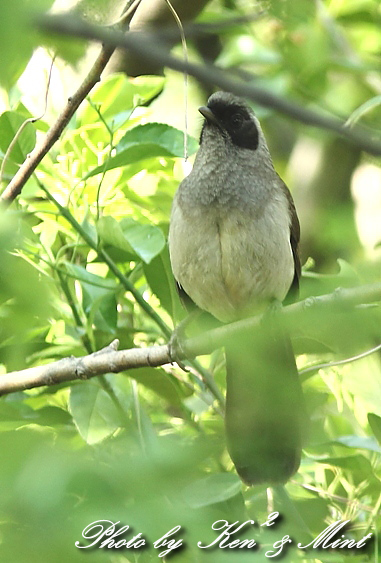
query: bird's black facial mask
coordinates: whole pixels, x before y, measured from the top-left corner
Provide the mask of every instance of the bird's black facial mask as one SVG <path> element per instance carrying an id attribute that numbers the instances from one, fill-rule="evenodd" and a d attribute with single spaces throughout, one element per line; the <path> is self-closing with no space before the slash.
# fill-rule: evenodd
<path id="1" fill-rule="evenodd" d="M 212 126 L 218 127 L 229 135 L 233 144 L 241 148 L 256 150 L 258 146 L 259 138 L 258 130 L 252 116 L 247 109 L 242 107 L 238 104 L 228 104 L 219 100 L 212 100 L 205 109 L 209 110 L 213 114 L 213 119 L 210 119 L 205 112 L 201 111 L 206 120 L 202 129 L 200 140 L 202 143 L 202 138 L 205 127 Z"/>

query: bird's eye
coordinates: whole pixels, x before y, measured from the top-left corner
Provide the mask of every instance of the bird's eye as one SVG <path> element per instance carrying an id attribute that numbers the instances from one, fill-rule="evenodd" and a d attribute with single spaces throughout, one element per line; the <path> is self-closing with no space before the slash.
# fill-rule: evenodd
<path id="1" fill-rule="evenodd" d="M 234 113 L 230 120 L 233 128 L 236 129 L 240 128 L 242 126 L 244 119 L 241 113 L 236 113 L 235 115 Z"/>

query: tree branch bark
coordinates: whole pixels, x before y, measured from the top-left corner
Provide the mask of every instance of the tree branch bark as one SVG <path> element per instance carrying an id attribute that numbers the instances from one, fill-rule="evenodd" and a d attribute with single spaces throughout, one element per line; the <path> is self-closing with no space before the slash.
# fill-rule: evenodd
<path id="1" fill-rule="evenodd" d="M 139 31 L 164 27 L 174 27 L 174 23 L 173 16 L 165 0 L 142 0 L 131 21 L 129 30 L 134 31 Z M 124 51 L 117 50 L 113 55 L 107 70 L 108 73 L 124 71 L 128 76 L 137 76 L 149 74 L 162 74 L 163 70 L 163 66 L 146 58 L 142 58 L 137 54 L 129 55 Z M 183 24 L 193 20 L 203 9 L 210 0 L 194 0 L 185 2 L 182 0 L 171 0 L 171 3 Z M 168 41 L 168 49 L 176 43 L 180 41 L 179 31 L 177 28 L 176 31 Z"/>
<path id="2" fill-rule="evenodd" d="M 19 391 L 48 385 L 49 386 L 69 381 L 84 380 L 107 373 L 118 373 L 140 367 L 155 367 L 172 362 L 168 345 L 156 346 L 117 351 L 119 342 L 116 340 L 107 347 L 90 355 L 78 358 L 74 357 L 65 358 L 53 363 L 10 373 L 0 376 L 0 396 Z M 301 318 L 306 317 L 307 311 L 326 312 L 333 314 L 339 311 L 352 311 L 354 306 L 372 303 L 381 301 L 381 283 L 346 289 L 339 289 L 332 293 L 316 297 L 311 297 L 283 308 L 281 314 L 282 318 L 288 326 L 291 334 L 300 323 Z M 209 353 L 221 346 L 234 335 L 250 330 L 254 333 L 261 328 L 262 314 L 245 320 L 229 324 L 187 340 L 182 345 L 183 354 L 179 354 L 179 360 Z M 325 322 L 330 323 L 331 316 L 327 314 Z"/>

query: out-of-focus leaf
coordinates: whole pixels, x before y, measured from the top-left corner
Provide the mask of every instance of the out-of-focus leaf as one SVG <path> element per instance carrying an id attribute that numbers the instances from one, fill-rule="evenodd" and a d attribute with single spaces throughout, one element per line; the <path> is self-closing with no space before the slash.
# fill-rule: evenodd
<path id="1" fill-rule="evenodd" d="M 269 8 L 272 15 L 278 18 L 283 22 L 286 23 L 288 29 L 298 26 L 302 23 L 307 21 L 311 21 L 315 13 L 316 7 L 308 0 L 286 0 L 282 2 L 273 2 L 269 4 Z"/>
<path id="2" fill-rule="evenodd" d="M 14 401 L 2 401 L 0 408 L 0 431 L 7 431 L 27 426 L 31 424 L 45 426 L 55 426 L 61 424 L 66 424 L 70 422 L 70 417 L 66 410 L 52 406 L 47 406 L 35 410 L 30 407 L 21 401 L 12 400 Z"/>
<path id="3" fill-rule="evenodd" d="M 380 368 L 380 362 L 377 356 L 374 354 L 352 363 L 346 370 L 342 385 L 353 394 L 357 400 L 361 400 L 368 412 L 372 412 L 380 416 L 381 414 L 381 391 Z M 368 326 L 364 323 L 361 324 L 361 337 L 368 330 Z"/>
<path id="4" fill-rule="evenodd" d="M 166 400 L 170 404 L 174 406 L 181 406 L 181 399 L 185 394 L 178 382 L 161 368 L 139 368 L 130 371 L 128 375 L 134 378 L 137 382 L 151 390 Z"/>
<path id="5" fill-rule="evenodd" d="M 13 86 L 25 68 L 32 53 L 34 47 L 38 45 L 37 34 L 32 22 L 35 17 L 36 12 L 42 13 L 50 8 L 54 0 L 37 0 L 32 3 L 28 0 L 13 0 L 9 2 L 2 0 L 1 5 L 0 32 L 0 82 L 3 86 L 8 87 Z"/>
<path id="6" fill-rule="evenodd" d="M 370 437 L 360 436 L 341 436 L 334 441 L 348 447 L 357 449 L 364 449 L 376 452 L 381 453 L 381 449 L 377 442 L 374 438 Z"/>
<path id="7" fill-rule="evenodd" d="M 15 254 L 20 243 L 22 233 L 26 236 L 30 233 L 29 229 L 21 220 L 19 216 L 0 212 L 0 353 L 0 363 L 4 363 L 9 370 L 20 369 L 25 366 L 25 362 L 32 352 L 44 346 L 43 342 L 46 336 L 47 320 L 51 314 L 51 293 L 46 278 L 40 276 L 36 267 Z"/>
<path id="8" fill-rule="evenodd" d="M 120 427 L 120 413 L 111 398 L 101 386 L 96 381 L 88 381 L 72 387 L 70 391 L 69 410 L 73 418 L 73 420 L 82 438 L 89 444 L 95 444 L 103 440 L 114 433 Z"/>
<path id="9" fill-rule="evenodd" d="M 356 455 L 345 457 L 326 458 L 317 460 L 320 463 L 331 465 L 337 467 L 359 473 L 364 479 L 373 475 L 372 467 L 368 459 L 359 453 L 358 455 Z"/>
<path id="10" fill-rule="evenodd" d="M 373 433 L 377 440 L 380 445 L 381 445 L 381 417 L 373 413 L 368 413 L 368 421 Z"/>
<path id="11" fill-rule="evenodd" d="M 240 493 L 242 486 L 241 481 L 237 475 L 226 473 L 217 473 L 196 481 L 195 481 L 185 488 L 183 495 L 184 499 L 190 507 L 195 508 L 203 507 L 225 501 Z"/>

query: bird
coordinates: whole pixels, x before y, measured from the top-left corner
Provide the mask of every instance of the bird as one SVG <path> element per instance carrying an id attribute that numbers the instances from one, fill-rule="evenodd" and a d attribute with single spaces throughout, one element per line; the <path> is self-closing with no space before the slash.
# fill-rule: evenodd
<path id="1" fill-rule="evenodd" d="M 261 330 L 231 338 L 225 346 L 227 380 L 226 385 L 225 430 L 228 451 L 238 474 L 246 485 L 266 484 L 270 486 L 285 483 L 299 468 L 307 418 L 303 394 L 290 337 L 273 312 L 286 300 L 297 299 L 301 269 L 299 253 L 300 225 L 291 193 L 275 170 L 260 123 L 251 107 L 241 98 L 229 92 L 218 91 L 212 94 L 199 111 L 204 118 L 200 136 L 200 143 L 191 172 L 180 184 L 174 197 L 171 211 L 168 242 L 172 270 L 181 299 L 184 303 L 209 314 L 222 323 L 229 323 L 262 313 Z"/>

